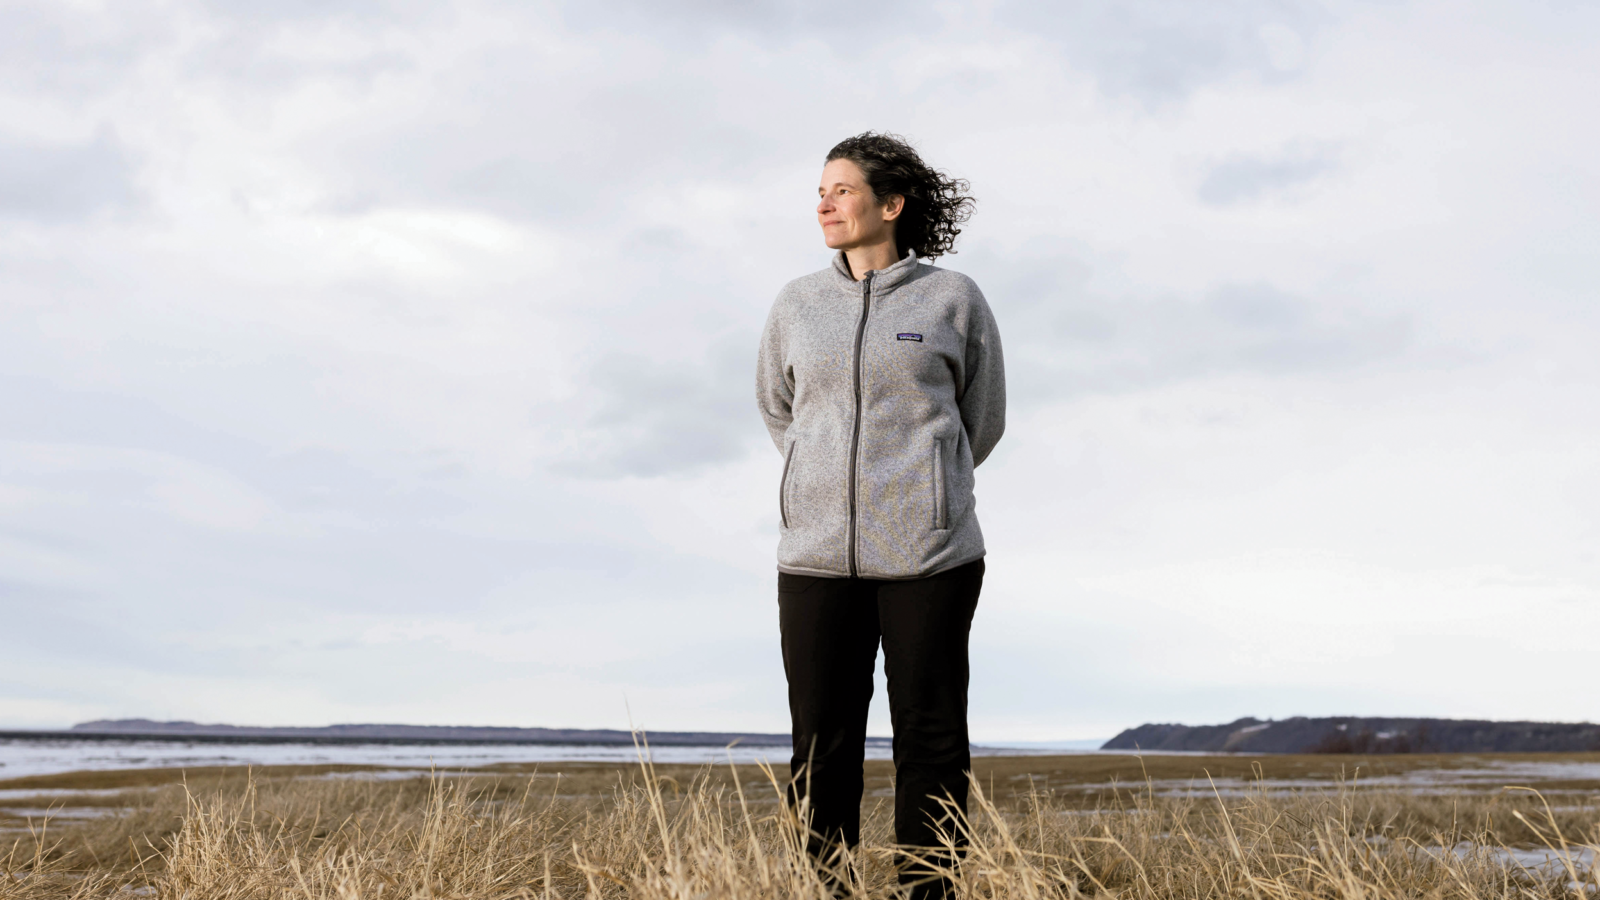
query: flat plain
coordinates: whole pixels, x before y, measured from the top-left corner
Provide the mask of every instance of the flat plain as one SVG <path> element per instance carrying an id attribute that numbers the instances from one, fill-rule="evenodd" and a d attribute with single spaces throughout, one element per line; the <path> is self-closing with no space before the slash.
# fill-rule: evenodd
<path id="1" fill-rule="evenodd" d="M 0 900 L 145 895 L 176 898 L 559 897 L 704 898 L 827 898 L 829 889 L 798 849 L 799 823 L 779 798 L 783 774 L 748 765 L 708 766 L 546 762 L 439 771 L 363 766 L 210 767 L 66 773 L 0 781 Z M 1592 864 L 1600 836 L 1600 754 L 1479 754 L 1226 756 L 1081 754 L 975 757 L 967 862 L 951 868 L 961 897 L 1576 897 L 1600 894 Z M 892 764 L 868 762 L 863 846 L 837 866 L 850 897 L 895 897 L 891 838 Z"/>

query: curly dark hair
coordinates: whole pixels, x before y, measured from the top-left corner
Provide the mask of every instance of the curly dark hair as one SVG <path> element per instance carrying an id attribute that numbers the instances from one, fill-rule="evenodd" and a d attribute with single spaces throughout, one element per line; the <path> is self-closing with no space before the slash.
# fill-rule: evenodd
<path id="1" fill-rule="evenodd" d="M 957 252 L 952 248 L 961 230 L 959 225 L 969 220 L 976 200 L 968 194 L 969 181 L 951 177 L 928 166 L 912 146 L 902 136 L 868 131 L 843 140 L 828 153 L 826 160 L 849 159 L 861 169 L 875 197 L 881 199 L 896 194 L 904 196 L 904 208 L 896 223 L 895 236 L 900 256 L 912 249 L 919 257 L 932 259 Z"/>

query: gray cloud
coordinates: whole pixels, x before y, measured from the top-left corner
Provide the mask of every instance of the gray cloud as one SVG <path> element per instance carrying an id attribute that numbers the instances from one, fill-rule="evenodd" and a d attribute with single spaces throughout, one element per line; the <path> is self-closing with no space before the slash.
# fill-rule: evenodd
<path id="1" fill-rule="evenodd" d="M 1373 314 L 1360 310 L 1333 311 L 1327 305 L 1260 283 L 1224 284 L 1206 295 L 1196 317 L 1216 323 L 1211 332 L 1222 338 L 1217 352 L 1198 352 L 1189 357 L 1198 368 L 1240 368 L 1271 374 L 1287 374 L 1336 371 L 1395 357 L 1410 345 L 1412 325 L 1406 316 Z"/>
<path id="2" fill-rule="evenodd" d="M 154 7 L 148 3 L 74 7 L 69 4 L 12 5 L 0 11 L 0 74 L 8 86 L 80 102 L 130 89 L 142 75 L 156 75 L 147 64 L 157 62 L 156 71 L 175 66 L 184 76 L 225 80 L 231 90 L 262 94 L 316 80 L 344 80 L 368 86 L 378 76 L 410 66 L 414 55 L 383 46 L 382 29 L 431 28 L 454 19 L 454 12 L 438 4 L 352 0 L 323 3 L 289 2 L 258 3 L 205 0 Z M 318 53 L 318 43 L 338 41 L 338 53 Z"/>
<path id="3" fill-rule="evenodd" d="M 0 77 L 9 90 L 24 90 L 39 96 L 54 96 L 79 101 L 124 87 L 126 73 L 153 50 L 171 45 L 178 22 L 174 16 L 153 13 L 148 7 L 134 3 L 93 6 L 40 2 L 29 5 L 8 3 L 0 12 Z"/>
<path id="4" fill-rule="evenodd" d="M 999 9 L 999 21 L 1057 41 L 1072 64 L 1095 75 L 1103 92 L 1116 96 L 1131 96 L 1152 105 L 1181 99 L 1198 87 L 1244 72 L 1272 83 L 1289 79 L 1299 69 L 1304 44 L 1328 17 L 1321 3 L 1304 0 L 1226 0 L 1199 4 L 1182 0 L 1099 0 L 1053 4 L 1014 0 Z"/>
<path id="5" fill-rule="evenodd" d="M 54 222 L 76 220 L 108 208 L 126 207 L 135 200 L 135 191 L 132 182 L 134 167 L 125 148 L 107 131 L 102 131 L 89 141 L 77 143 L 56 143 L 21 140 L 13 137 L 0 136 L 0 215 Z"/>
<path id="6" fill-rule="evenodd" d="M 228 81 L 236 89 L 262 96 L 274 96 L 281 90 L 311 83 L 322 84 L 345 82 L 361 89 L 368 88 L 380 76 L 409 70 L 414 67 L 414 59 L 406 53 L 377 49 L 351 52 L 336 59 L 306 60 L 282 52 L 266 44 L 264 33 L 241 27 L 190 55 L 187 62 L 199 74 Z"/>
<path id="7" fill-rule="evenodd" d="M 992 26 L 1050 39 L 1063 49 L 1069 64 L 1094 74 L 1105 93 L 1159 103 L 1183 98 L 1196 87 L 1247 71 L 1267 81 L 1283 81 L 1299 70 L 1305 46 L 1318 25 L 1330 18 L 1321 3 L 1310 0 L 1230 0 L 1201 4 L 1176 0 L 1084 0 L 1059 4 L 1014 0 L 997 5 L 989 15 Z M 900 2 L 862 4 L 836 0 L 808 3 L 797 0 L 684 0 L 675 4 L 626 0 L 605 4 L 570 2 L 563 9 L 563 21 L 578 28 L 633 33 L 669 33 L 697 45 L 732 32 L 775 46 L 822 37 L 829 53 L 847 59 L 865 52 L 870 42 L 934 34 L 953 27 L 963 35 L 972 34 L 974 10 L 954 25 L 938 7 Z M 840 31 L 840 22 L 850 22 L 848 37 Z"/>
<path id="8" fill-rule="evenodd" d="M 380 475 L 348 454 L 326 447 L 306 447 L 260 460 L 243 475 L 255 486 L 264 490 L 287 508 L 299 510 L 350 510 L 376 519 L 423 520 L 438 518 L 467 509 L 469 505 L 465 499 L 436 485 L 414 483 Z"/>
<path id="9" fill-rule="evenodd" d="M 133 634 L 112 616 L 108 616 L 105 606 L 75 592 L 18 580 L 0 578 L 0 612 L 14 633 L 42 636 L 70 635 L 72 639 L 51 641 L 48 648 L 21 646 L 14 650 L 25 657 L 49 657 L 70 659 L 81 665 L 135 665 L 170 672 L 192 674 L 218 668 L 202 664 L 190 654 L 164 653 L 159 641 Z M 207 662 L 226 664 L 226 656 L 217 656 Z"/>
<path id="10" fill-rule="evenodd" d="M 0 366 L 0 401 L 8 413 L 0 419 L 0 439 L 109 447 L 127 447 L 191 455 L 210 460 L 233 460 L 262 453 L 261 449 L 236 436 L 195 424 L 143 396 L 68 388 L 26 370 L 25 364 Z"/>
<path id="11" fill-rule="evenodd" d="M 143 450 L 222 470 L 290 512 L 347 512 L 374 523 L 431 521 L 462 510 L 467 501 L 440 486 L 438 476 L 397 477 L 378 473 L 370 463 L 333 448 L 313 445 L 280 452 L 187 419 L 144 397 L 89 390 L 66 390 L 15 369 L 0 368 L 0 404 L 8 413 L 0 419 L 0 439 L 112 451 Z M 126 469 L 69 475 L 71 483 L 92 488 L 101 499 L 137 504 L 150 480 Z"/>
<path id="12" fill-rule="evenodd" d="M 1201 201 L 1212 206 L 1230 206 L 1263 199 L 1306 185 L 1336 171 L 1339 165 L 1339 148 L 1325 144 L 1297 144 L 1274 153 L 1262 155 L 1241 155 L 1213 164 L 1198 187 L 1197 194 Z"/>
<path id="13" fill-rule="evenodd" d="M 348 19 L 363 23 L 405 21 L 446 18 L 448 14 L 441 11 L 439 5 L 415 0 L 273 0 L 269 2 L 255 2 L 251 0 L 202 0 L 200 6 L 217 17 L 252 23 L 278 23 L 317 20 Z"/>
<path id="14" fill-rule="evenodd" d="M 557 470 L 591 477 L 652 476 L 695 472 L 745 455 L 755 436 L 765 434 L 755 409 L 754 382 L 755 335 L 740 334 L 716 342 L 702 360 L 685 357 L 666 359 L 622 355 L 605 357 L 589 368 L 583 404 L 593 409 L 581 438 L 579 454 L 557 464 Z"/>
<path id="15" fill-rule="evenodd" d="M 941 26 L 942 18 L 934 7 L 897 0 L 868 4 L 839 0 L 684 0 L 668 3 L 632 0 L 600 4 L 575 1 L 563 5 L 562 20 L 579 28 L 630 32 L 669 33 L 699 43 L 732 32 L 783 45 L 799 39 L 831 34 L 830 48 L 845 53 L 865 50 L 865 43 L 880 39 L 885 35 L 861 30 L 892 24 L 895 36 L 927 32 Z"/>
<path id="16" fill-rule="evenodd" d="M 1045 402 L 1078 395 L 1116 393 L 1240 372 L 1289 376 L 1346 370 L 1397 357 L 1411 345 L 1412 325 L 1407 315 L 1378 314 L 1357 308 L 1343 309 L 1260 282 L 1224 283 L 1201 295 L 1108 295 L 1090 287 L 1091 268 L 1069 246 L 1033 247 L 1028 257 L 1003 261 L 973 253 L 970 269 L 993 299 L 1004 336 L 1014 395 L 1020 403 Z"/>
<path id="17" fill-rule="evenodd" d="M 683 115 L 683 109 L 745 102 L 736 89 L 706 81 L 691 67 L 640 80 L 619 69 L 585 83 L 569 84 L 569 75 L 535 57 L 491 50 L 461 65 L 464 79 L 487 86 L 472 92 L 419 99 L 426 113 L 396 124 L 359 120 L 336 124 L 319 140 L 300 149 L 305 158 L 328 176 L 331 197 L 351 211 L 418 202 L 484 210 L 510 218 L 612 228 L 632 195 L 673 182 L 686 160 L 717 181 L 739 180 L 769 160 L 771 141 L 737 121 Z M 810 134 L 807 145 L 822 145 L 811 154 L 819 159 L 826 150 L 825 142 Z"/>

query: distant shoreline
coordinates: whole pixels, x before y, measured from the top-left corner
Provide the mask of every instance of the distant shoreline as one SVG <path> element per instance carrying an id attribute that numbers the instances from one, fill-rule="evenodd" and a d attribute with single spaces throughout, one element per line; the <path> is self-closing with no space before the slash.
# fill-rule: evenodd
<path id="1" fill-rule="evenodd" d="M 789 747 L 792 741 L 789 734 L 768 733 L 643 731 L 635 732 L 610 729 L 568 729 L 477 726 L 434 726 L 375 724 L 346 724 L 310 727 L 241 726 L 187 722 L 160 722 L 140 719 L 132 720 L 103 720 L 75 725 L 68 729 L 0 729 L 0 740 L 39 742 L 62 741 L 103 742 L 145 741 L 175 743 L 244 744 L 385 745 L 405 746 L 432 745 L 486 746 L 493 745 L 631 747 L 638 743 L 661 747 Z M 889 746 L 890 737 L 868 737 L 868 746 Z"/>
<path id="2" fill-rule="evenodd" d="M 12 740 L 41 742 L 60 741 L 97 742 L 142 742 L 227 744 L 242 745 L 282 745 L 299 744 L 351 746 L 360 745 L 426 746 L 432 745 L 477 746 L 633 747 L 630 741 L 598 739 L 516 738 L 465 738 L 268 735 L 252 734 L 101 732 L 18 730 L 0 730 L 0 741 Z M 675 733 L 643 733 L 652 747 L 720 748 L 734 744 L 745 747 L 789 747 L 791 739 L 786 735 L 753 735 L 726 742 L 694 739 L 678 733 L 678 739 L 670 739 Z M 986 755 L 1012 755 L 1035 756 L 1090 754 L 1104 752 L 1125 755 L 1133 751 L 1103 751 L 1098 748 L 1063 747 L 1052 744 L 974 744 L 972 751 Z M 865 743 L 870 747 L 891 747 L 893 738 L 868 736 Z M 1197 755 L 1198 751 L 1144 751 L 1151 755 Z"/>
<path id="3" fill-rule="evenodd" d="M 341 745 L 364 744 L 414 745 L 446 744 L 455 745 L 501 745 L 630 746 L 630 741 L 605 739 L 409 737 L 250 734 L 180 733 L 94 732 L 14 730 L 0 732 L 0 740 L 113 742 L 120 741 L 146 741 L 190 743 L 249 744 L 332 744 Z M 727 745 L 723 742 L 708 740 L 664 740 L 652 733 L 644 733 L 650 745 L 690 746 L 703 747 Z M 781 740 L 738 740 L 739 744 L 749 746 L 789 746 L 789 736 L 781 736 Z M 889 742 L 889 738 L 869 738 L 869 742 Z"/>

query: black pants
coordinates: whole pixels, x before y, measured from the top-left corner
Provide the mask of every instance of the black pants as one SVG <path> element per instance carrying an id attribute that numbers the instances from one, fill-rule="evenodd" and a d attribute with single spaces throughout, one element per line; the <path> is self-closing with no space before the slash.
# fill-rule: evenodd
<path id="1" fill-rule="evenodd" d="M 941 846 L 937 830 L 954 831 L 942 799 L 951 800 L 965 814 L 970 763 L 967 711 L 969 630 L 982 585 L 984 566 L 982 559 L 926 578 L 907 581 L 827 578 L 779 574 L 779 603 L 782 643 L 793 729 L 791 802 L 808 792 L 812 814 L 812 854 L 820 856 L 836 843 L 853 848 L 859 841 L 865 733 L 878 645 L 882 641 L 890 702 L 895 770 L 895 832 L 898 845 L 925 848 Z M 915 893 L 925 896 L 943 896 L 945 886 L 932 882 Z M 926 878 L 914 865 L 902 865 L 902 881 Z"/>

